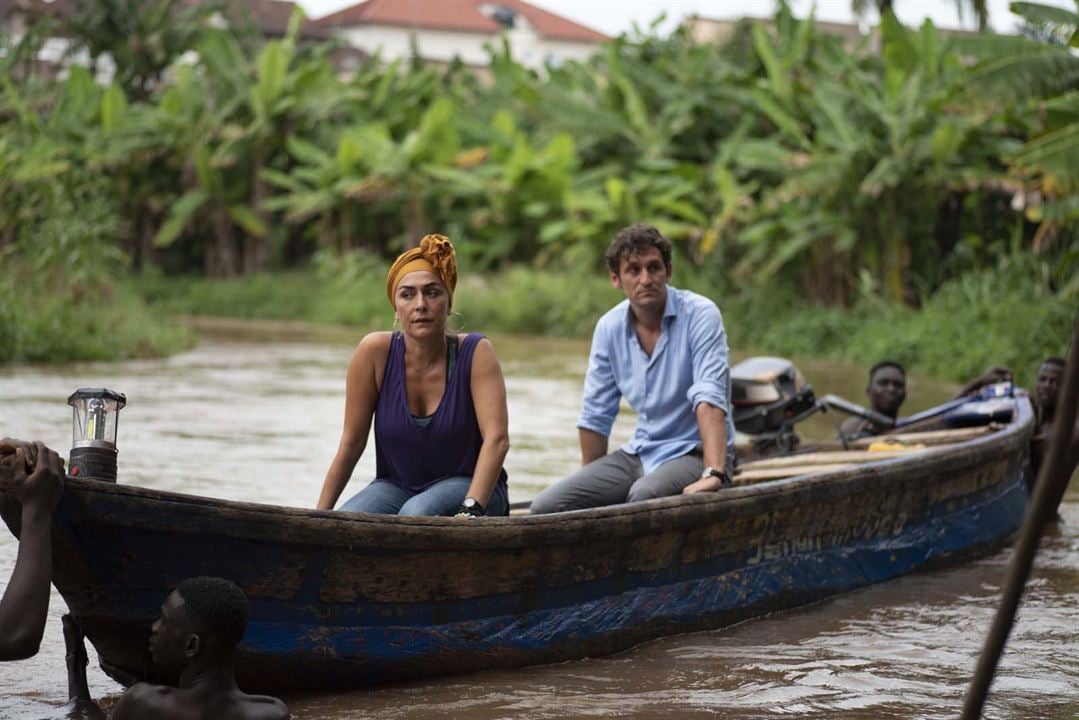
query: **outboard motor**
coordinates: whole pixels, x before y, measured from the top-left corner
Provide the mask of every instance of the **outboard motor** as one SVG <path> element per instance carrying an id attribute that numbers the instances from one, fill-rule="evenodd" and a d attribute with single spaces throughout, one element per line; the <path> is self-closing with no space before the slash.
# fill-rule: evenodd
<path id="1" fill-rule="evenodd" d="M 794 424 L 820 410 L 812 388 L 791 361 L 775 357 L 753 357 L 736 364 L 731 370 L 733 418 L 736 429 L 741 433 L 750 436 L 755 454 L 764 454 L 772 449 L 785 452 L 795 449 L 800 441 L 793 428 Z"/>

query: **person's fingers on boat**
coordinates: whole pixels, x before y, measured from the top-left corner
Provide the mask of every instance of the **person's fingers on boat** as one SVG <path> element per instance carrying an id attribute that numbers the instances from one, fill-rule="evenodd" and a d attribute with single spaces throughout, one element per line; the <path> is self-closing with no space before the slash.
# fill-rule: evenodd
<path id="1" fill-rule="evenodd" d="M 0 442 L 0 456 L 19 454 L 20 449 L 22 452 L 22 459 L 27 473 L 32 472 L 36 463 L 36 448 L 34 443 L 20 440 L 15 438 L 5 437 Z"/>
<path id="2" fill-rule="evenodd" d="M 0 456 L 13 454 L 16 453 L 19 448 L 29 444 L 24 441 L 9 437 L 0 438 Z"/>
<path id="3" fill-rule="evenodd" d="M 35 507 L 50 513 L 58 504 L 63 491 L 62 463 L 57 453 L 47 447 L 42 443 L 36 442 L 36 463 L 32 473 L 20 480 L 16 478 L 15 491 L 16 496 L 22 504 Z"/>
<path id="4" fill-rule="evenodd" d="M 29 474 L 27 467 L 27 462 L 28 452 L 21 447 L 15 450 L 13 455 L 7 456 L 11 459 L 4 464 L 4 475 L 0 489 L 6 492 L 14 491 L 24 485 Z"/>

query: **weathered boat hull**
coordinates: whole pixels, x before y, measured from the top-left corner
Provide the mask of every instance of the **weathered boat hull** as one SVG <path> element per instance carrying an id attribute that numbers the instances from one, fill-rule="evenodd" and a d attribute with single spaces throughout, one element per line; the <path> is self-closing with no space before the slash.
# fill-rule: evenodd
<path id="1" fill-rule="evenodd" d="M 347 688 L 395 680 L 608 654 L 659 636 L 716 627 L 899 576 L 931 564 L 987 551 L 1007 540 L 1020 525 L 1026 504 L 1025 457 L 1032 426 L 1029 402 L 1022 397 L 1014 423 L 1002 430 L 963 444 L 848 469 L 736 488 L 720 493 L 545 516 L 463 521 L 447 518 L 404 518 L 322 512 L 225 501 L 73 479 L 56 514 L 54 582 L 112 675 L 123 682 L 155 677 L 147 662 L 148 630 L 164 597 L 184 577 L 206 574 L 231 578 L 249 593 L 252 615 L 236 666 L 241 685 L 252 691 Z M 4 514 L 10 525 L 16 517 L 8 500 Z"/>

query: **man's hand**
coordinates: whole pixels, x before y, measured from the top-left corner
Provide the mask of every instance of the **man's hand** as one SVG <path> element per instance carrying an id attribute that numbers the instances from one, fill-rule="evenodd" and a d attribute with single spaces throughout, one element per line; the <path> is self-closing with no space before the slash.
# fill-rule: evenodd
<path id="1" fill-rule="evenodd" d="M 697 480 L 683 489 L 683 494 L 692 494 L 700 492 L 712 492 L 717 491 L 723 486 L 721 477 L 709 476 Z"/>
<path id="2" fill-rule="evenodd" d="M 5 439 L 3 443 L 12 443 L 15 447 L 14 453 L 16 460 L 13 475 L 13 491 L 24 508 L 37 510 L 51 514 L 58 504 L 63 491 L 63 461 L 56 452 L 48 448 L 42 442 L 27 443 Z"/>

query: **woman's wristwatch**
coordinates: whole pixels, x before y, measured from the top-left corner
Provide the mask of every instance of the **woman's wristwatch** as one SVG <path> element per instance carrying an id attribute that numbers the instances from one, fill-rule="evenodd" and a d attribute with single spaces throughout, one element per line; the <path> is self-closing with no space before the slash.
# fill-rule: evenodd
<path id="1" fill-rule="evenodd" d="M 466 497 L 457 510 L 455 517 L 480 517 L 485 516 L 485 509 L 477 500 L 471 497 Z"/>
<path id="2" fill-rule="evenodd" d="M 714 477 L 719 478 L 722 487 L 728 487 L 732 485 L 731 477 L 725 468 L 717 468 L 708 466 L 703 469 L 701 476 L 701 479 L 708 479 Z"/>

